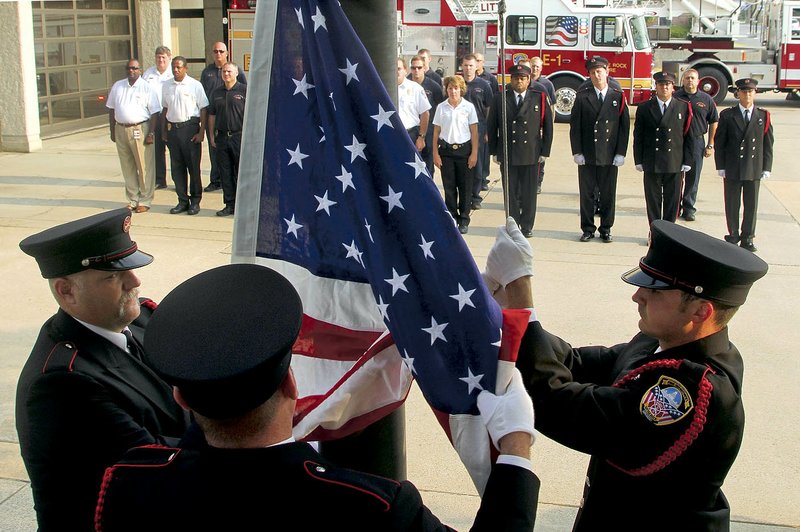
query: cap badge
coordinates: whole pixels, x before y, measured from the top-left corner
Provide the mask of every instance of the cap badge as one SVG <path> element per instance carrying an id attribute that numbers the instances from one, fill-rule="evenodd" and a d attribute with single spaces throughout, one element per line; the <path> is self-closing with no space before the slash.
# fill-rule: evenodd
<path id="1" fill-rule="evenodd" d="M 656 384 L 647 390 L 640 401 L 640 411 L 645 418 L 656 426 L 664 426 L 677 422 L 692 410 L 694 406 L 691 396 L 685 386 L 674 378 L 662 375 Z"/>
<path id="2" fill-rule="evenodd" d="M 704 289 L 703 288 L 702 286 L 695 286 L 694 288 L 694 292 L 697 294 L 702 294 Z"/>
<path id="3" fill-rule="evenodd" d="M 87 258 L 85 258 L 81 260 L 81 265 L 85 267 L 88 267 L 90 264 L 90 260 Z"/>
<path id="4" fill-rule="evenodd" d="M 123 221 L 122 227 L 122 231 L 125 233 L 129 233 L 129 232 L 131 225 L 131 216 L 127 216 Z"/>

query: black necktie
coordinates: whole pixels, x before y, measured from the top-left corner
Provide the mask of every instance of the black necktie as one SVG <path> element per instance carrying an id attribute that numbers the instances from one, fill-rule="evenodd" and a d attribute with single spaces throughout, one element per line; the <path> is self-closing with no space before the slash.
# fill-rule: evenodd
<path id="1" fill-rule="evenodd" d="M 127 340 L 127 345 L 129 352 L 132 357 L 138 360 L 142 360 L 142 353 L 140 348 L 137 342 L 133 337 L 132 333 L 129 329 L 125 329 L 123 332 Z"/>
<path id="2" fill-rule="evenodd" d="M 598 95 L 598 99 L 601 106 L 603 103 L 603 96 L 602 92 L 599 92 Z"/>
<path id="3" fill-rule="evenodd" d="M 518 94 L 517 97 L 517 104 L 518 108 L 521 107 L 523 100 L 523 96 L 520 94 Z"/>
<path id="4" fill-rule="evenodd" d="M 666 112 L 666 110 L 667 106 L 666 103 L 662 103 L 661 106 L 662 114 L 663 116 Z"/>
<path id="5" fill-rule="evenodd" d="M 749 109 L 746 109 L 744 112 L 744 119 L 746 124 L 749 124 L 750 117 L 749 114 Z"/>

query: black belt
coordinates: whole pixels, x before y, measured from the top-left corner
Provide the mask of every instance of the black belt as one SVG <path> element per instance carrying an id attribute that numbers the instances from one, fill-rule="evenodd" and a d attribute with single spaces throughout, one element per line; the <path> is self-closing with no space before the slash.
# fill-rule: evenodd
<path id="1" fill-rule="evenodd" d="M 126 128 L 138 126 L 146 122 L 148 122 L 148 120 L 143 120 L 145 121 L 137 122 L 139 123 L 128 124 L 117 122 L 117 124 L 122 126 Z"/>
<path id="2" fill-rule="evenodd" d="M 187 125 L 199 122 L 199 118 L 198 117 L 194 117 L 186 121 L 178 123 L 174 122 L 167 122 L 176 128 L 179 128 L 187 126 Z"/>
<path id="3" fill-rule="evenodd" d="M 467 145 L 470 141 L 464 142 L 462 143 L 450 144 L 443 140 L 439 139 L 439 141 L 442 146 L 443 147 L 454 151 L 459 149 Z"/>
<path id="4" fill-rule="evenodd" d="M 237 134 L 241 134 L 241 130 L 233 131 L 224 131 L 218 130 L 218 134 L 221 135 L 228 136 L 226 137 L 231 137 Z"/>

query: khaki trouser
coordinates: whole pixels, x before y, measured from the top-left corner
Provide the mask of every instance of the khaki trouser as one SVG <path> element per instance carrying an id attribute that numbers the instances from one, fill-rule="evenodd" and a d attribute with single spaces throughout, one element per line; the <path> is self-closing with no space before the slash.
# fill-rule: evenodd
<path id="1" fill-rule="evenodd" d="M 149 121 L 138 125 L 127 127 L 117 123 L 115 127 L 115 133 L 116 145 L 125 184 L 126 194 L 129 204 L 133 208 L 140 205 L 150 207 L 153 201 L 155 186 L 155 149 L 153 143 L 149 144 L 144 143 L 146 137 L 149 132 Z"/>

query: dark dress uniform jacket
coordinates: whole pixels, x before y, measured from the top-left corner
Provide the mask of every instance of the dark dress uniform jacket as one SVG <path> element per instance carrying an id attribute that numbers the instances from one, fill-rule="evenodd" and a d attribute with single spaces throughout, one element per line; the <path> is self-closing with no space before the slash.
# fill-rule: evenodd
<path id="1" fill-rule="evenodd" d="M 587 165 L 604 166 L 611 166 L 615 155 L 626 156 L 630 127 L 630 119 L 628 107 L 623 93 L 608 87 L 602 106 L 598 100 L 596 91 L 593 86 L 578 93 L 570 118 L 570 140 L 572 153 L 584 155 Z"/>
<path id="2" fill-rule="evenodd" d="M 666 112 L 662 115 L 658 99 L 654 98 L 638 106 L 635 117 L 633 141 L 634 164 L 642 164 L 644 172 L 655 173 L 679 173 L 682 165 L 692 166 L 692 147 L 688 136 L 692 118 L 691 106 L 685 101 L 672 97 Z"/>
<path id="3" fill-rule="evenodd" d="M 754 107 L 753 115 L 746 125 L 738 104 L 721 112 L 715 139 L 715 162 L 717 169 L 725 169 L 725 179 L 743 181 L 759 180 L 763 171 L 772 171 L 774 135 L 769 112 L 762 108 Z"/>
<path id="4" fill-rule="evenodd" d="M 510 87 L 505 90 L 505 97 L 507 104 L 508 152 L 511 166 L 537 165 L 539 156 L 549 157 L 553 139 L 553 121 L 551 107 L 544 92 L 528 90 L 520 107 L 516 104 L 516 94 Z M 490 154 L 495 155 L 502 161 L 501 105 L 503 104 L 503 95 L 499 94 L 495 96 L 490 110 L 487 125 Z"/>
<path id="5" fill-rule="evenodd" d="M 16 421 L 22 456 L 31 481 L 34 501 L 40 530 L 79 531 L 93 530 L 94 508 L 105 468 L 117 461 L 132 447 L 166 441 L 161 435 L 173 436 L 176 443 L 188 427 L 188 415 L 173 401 L 171 389 L 148 367 L 104 338 L 92 332 L 60 309 L 43 326 L 18 382 L 16 401 Z M 149 317 L 150 309 L 142 306 L 143 320 L 130 325 L 135 336 L 143 330 L 136 325 Z"/>
<path id="6" fill-rule="evenodd" d="M 535 404 L 537 429 L 555 441 L 591 456 L 582 505 L 575 522 L 575 530 L 663 530 L 720 531 L 729 529 L 730 509 L 720 488 L 740 448 L 744 425 L 744 412 L 741 398 L 743 363 L 738 350 L 728 341 L 727 328 L 703 339 L 656 353 L 657 340 L 640 333 L 629 342 L 609 348 L 597 346 L 574 349 L 560 339 L 544 331 L 538 321 L 530 324 L 522 343 L 517 364 Z"/>
<path id="7" fill-rule="evenodd" d="M 334 466 L 305 443 L 296 442 L 258 449 L 224 449 L 190 447 L 182 450 L 146 448 L 129 451 L 124 461 L 107 471 L 98 505 L 98 530 L 109 532 L 153 530 L 277 530 L 276 523 L 285 523 L 282 529 L 301 531 L 422 531 L 449 530 L 424 505 L 419 492 L 409 481 L 400 482 Z M 534 525 L 540 481 L 527 469 L 509 465 L 494 465 L 473 529 L 489 531 L 531 531 Z"/>

